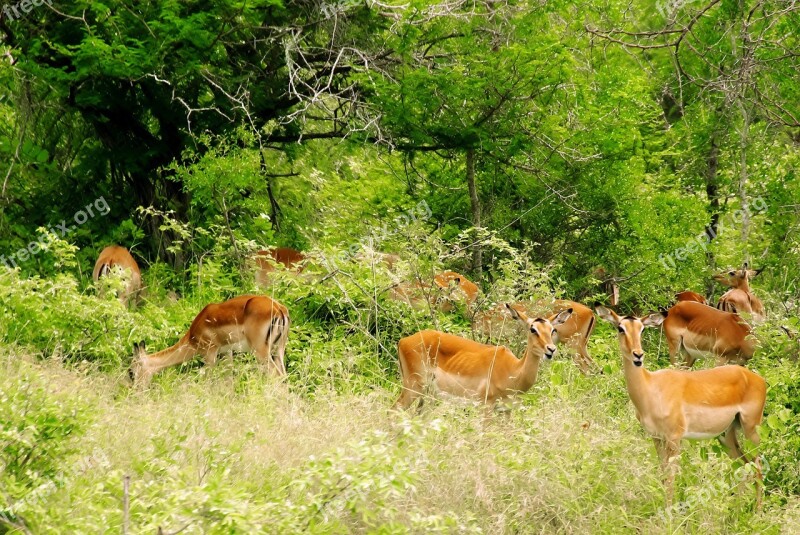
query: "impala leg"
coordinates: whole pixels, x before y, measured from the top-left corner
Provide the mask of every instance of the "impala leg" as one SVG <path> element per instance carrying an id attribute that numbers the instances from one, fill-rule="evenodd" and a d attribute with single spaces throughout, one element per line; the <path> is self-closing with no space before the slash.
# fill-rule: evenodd
<path id="1" fill-rule="evenodd" d="M 759 414 L 752 418 L 742 412 L 738 418 L 739 424 L 743 430 L 745 437 L 754 444 L 757 445 L 760 443 L 760 437 L 757 431 L 757 427 L 760 423 L 761 419 Z M 760 455 L 756 455 L 755 459 L 752 460 L 756 469 L 756 506 L 758 511 L 762 510 L 763 490 L 763 474 L 762 463 Z"/>
<path id="2" fill-rule="evenodd" d="M 566 345 L 570 348 L 573 357 L 573 361 L 584 375 L 588 375 L 590 372 L 593 364 L 591 359 L 580 341 L 574 337 Z"/>
<path id="3" fill-rule="evenodd" d="M 419 409 L 421 409 L 424 401 L 423 397 L 425 386 L 425 378 L 422 372 L 409 371 L 407 376 L 404 373 L 401 395 L 395 403 L 393 408 L 406 410 L 418 399 L 420 398 Z"/>
<path id="4" fill-rule="evenodd" d="M 208 348 L 204 355 L 203 360 L 206 367 L 212 368 L 216 365 L 219 349 L 217 346 Z"/>
<path id="5" fill-rule="evenodd" d="M 681 346 L 681 342 L 680 337 L 672 337 L 667 334 L 666 339 L 667 337 L 668 348 L 670 360 L 670 364 L 673 366 L 677 365 L 680 356 Z"/>
<path id="6" fill-rule="evenodd" d="M 666 497 L 666 506 L 671 508 L 674 498 L 674 482 L 676 469 L 677 457 L 679 450 L 679 442 L 673 440 L 654 437 L 654 441 L 661 463 L 661 467 L 664 474 L 664 478 Z"/>

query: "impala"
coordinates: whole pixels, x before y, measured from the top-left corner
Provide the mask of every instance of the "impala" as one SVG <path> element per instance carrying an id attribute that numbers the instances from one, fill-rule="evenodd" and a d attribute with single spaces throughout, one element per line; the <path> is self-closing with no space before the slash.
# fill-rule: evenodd
<path id="1" fill-rule="evenodd" d="M 93 274 L 93 281 L 98 282 L 101 277 L 104 277 L 116 270 L 122 271 L 127 280 L 123 289 L 118 296 L 123 305 L 138 302 L 140 292 L 142 287 L 141 278 L 141 273 L 138 264 L 126 248 L 116 245 L 112 245 L 104 248 L 101 252 L 94 267 Z"/>
<path id="2" fill-rule="evenodd" d="M 299 251 L 286 247 L 277 247 L 259 251 L 255 254 L 256 268 L 256 283 L 260 286 L 265 287 L 270 284 L 270 274 L 275 271 L 278 264 L 282 265 L 285 268 L 299 274 L 303 268 L 303 263 L 306 259 L 305 255 Z"/>
<path id="3" fill-rule="evenodd" d="M 478 287 L 461 274 L 451 271 L 446 271 L 436 275 L 433 280 L 433 284 L 426 284 L 418 281 L 411 283 L 401 283 L 392 287 L 390 291 L 390 298 L 405 302 L 414 307 L 418 307 L 427 304 L 448 313 L 452 310 L 454 301 L 463 301 L 468 308 L 474 304 L 478 295 Z"/>
<path id="4" fill-rule="evenodd" d="M 717 358 L 717 364 L 734 363 L 743 363 L 752 358 L 755 350 L 755 342 L 748 324 L 737 314 L 718 310 L 712 307 L 692 301 L 682 301 L 670 308 L 663 323 L 664 332 L 668 345 L 671 364 L 676 365 L 682 349 L 687 354 L 686 365 L 691 368 L 697 358 L 710 354 Z"/>
<path id="5" fill-rule="evenodd" d="M 731 288 L 720 297 L 717 306 L 718 309 L 730 312 L 747 314 L 751 316 L 753 320 L 759 322 L 763 320 L 765 316 L 764 308 L 761 300 L 752 293 L 749 286 L 749 280 L 759 274 L 762 270 L 750 270 L 747 261 L 741 270 L 734 270 L 714 275 L 714 279 L 722 284 Z"/>
<path id="6" fill-rule="evenodd" d="M 549 318 L 529 319 L 522 310 L 507 305 L 514 319 L 524 324 L 528 332 L 526 353 L 520 360 L 505 346 L 491 346 L 440 331 L 426 330 L 401 339 L 398 344 L 398 355 L 403 387 L 395 407 L 406 409 L 422 396 L 424 387 L 432 380 L 437 389 L 452 395 L 479 400 L 491 407 L 498 400 L 513 394 L 527 391 L 535 383 L 542 358 L 552 359 L 556 351 L 552 338 L 554 327 L 565 322 L 573 312 L 569 308 Z"/>
<path id="7" fill-rule="evenodd" d="M 707 304 L 705 297 L 698 293 L 692 291 L 683 291 L 676 294 L 675 298 L 677 302 L 686 301 L 690 301 L 697 302 L 703 304 Z"/>
<path id="8" fill-rule="evenodd" d="M 451 311 L 453 302 L 458 301 L 463 301 L 469 309 L 475 302 L 478 295 L 478 287 L 463 275 L 453 271 L 445 271 L 434 276 L 434 284 L 444 291 L 446 297 L 442 304 L 442 310 L 447 311 Z"/>
<path id="9" fill-rule="evenodd" d="M 555 327 L 556 332 L 553 338 L 554 344 L 564 344 L 572 350 L 573 360 L 584 374 L 599 368 L 588 352 L 588 340 L 595 327 L 595 316 L 591 309 L 577 302 L 565 300 L 557 300 L 549 306 L 539 303 L 533 306 L 520 303 L 514 304 L 515 308 L 521 308 L 529 314 L 532 309 L 548 309 L 550 314 L 557 313 L 568 308 L 572 309 L 573 313 L 567 321 Z M 473 323 L 475 329 L 488 339 L 501 339 L 507 336 L 510 331 L 518 331 L 521 327 L 518 322 L 514 322 L 508 308 L 504 305 L 499 305 L 486 312 L 476 314 Z"/>
<path id="10" fill-rule="evenodd" d="M 704 370 L 692 371 L 668 369 L 650 372 L 643 367 L 643 351 L 641 345 L 641 334 L 644 328 L 660 325 L 664 320 L 662 314 L 652 314 L 644 318 L 618 316 L 614 311 L 598 305 L 596 310 L 600 318 L 613 324 L 619 332 L 618 338 L 627 390 L 636 412 L 636 417 L 653 439 L 663 468 L 666 472 L 666 496 L 668 505 L 672 503 L 674 476 L 674 459 L 678 457 L 682 439 L 707 439 L 717 437 L 731 458 L 750 462 L 743 452 L 737 440 L 737 430 L 742 429 L 745 437 L 758 446 L 760 438 L 756 429 L 762 420 L 766 396 L 766 382 L 759 375 L 741 366 L 731 365 Z M 762 475 L 760 459 L 755 457 L 757 504 L 760 508 Z"/>
<path id="11" fill-rule="evenodd" d="M 278 375 L 285 375 L 284 355 L 290 324 L 287 308 L 267 296 L 243 295 L 221 303 L 209 304 L 196 316 L 186 334 L 172 347 L 147 356 L 142 343 L 134 346 L 134 358 L 129 373 L 135 385 L 147 385 L 155 374 L 168 367 L 183 363 L 198 355 L 202 355 L 206 366 L 214 366 L 219 352 L 248 351 L 254 352 L 259 362 Z"/>
<path id="12" fill-rule="evenodd" d="M 386 253 L 365 248 L 365 249 L 357 253 L 354 258 L 358 261 L 372 266 L 380 263 L 384 265 L 389 272 L 394 272 L 397 264 L 401 261 L 401 257 L 399 255 L 391 253 Z"/>

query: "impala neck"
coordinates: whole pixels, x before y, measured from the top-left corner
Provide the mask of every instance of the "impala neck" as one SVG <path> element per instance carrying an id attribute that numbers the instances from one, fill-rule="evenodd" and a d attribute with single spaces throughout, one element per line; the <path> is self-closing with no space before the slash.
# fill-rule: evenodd
<path id="1" fill-rule="evenodd" d="M 513 374 L 512 385 L 514 390 L 523 391 L 527 391 L 536 382 L 541 361 L 543 357 L 543 350 L 534 345 L 529 337 L 525 352 L 517 367 L 517 373 Z"/>
<path id="2" fill-rule="evenodd" d="M 643 366 L 637 367 L 633 363 L 630 357 L 623 357 L 623 369 L 626 382 L 626 386 L 631 400 L 637 409 L 641 412 L 646 405 L 650 402 L 649 388 L 650 378 L 650 373 Z"/>
<path id="3" fill-rule="evenodd" d="M 145 370 L 154 373 L 162 369 L 170 366 L 176 362 L 181 362 L 186 360 L 195 354 L 195 350 L 189 342 L 188 333 L 178 341 L 175 345 L 158 352 L 144 356 L 141 363 Z"/>

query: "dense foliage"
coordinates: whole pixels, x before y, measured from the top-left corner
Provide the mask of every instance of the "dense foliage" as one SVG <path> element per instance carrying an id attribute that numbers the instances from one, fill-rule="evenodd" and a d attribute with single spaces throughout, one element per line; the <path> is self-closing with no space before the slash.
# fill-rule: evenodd
<path id="1" fill-rule="evenodd" d="M 81 0 L 11 3 L 0 10 L 0 394 L 0 532 L 92 532 L 129 525 L 130 532 L 251 532 L 269 524 L 271 532 L 675 531 L 770 532 L 799 524 L 800 379 L 796 338 L 800 264 L 800 64 L 800 6 L 780 0 L 486 1 Z M 669 304 L 679 289 L 719 296 L 710 274 L 746 261 L 764 270 L 753 283 L 770 316 L 756 332 L 761 345 L 752 365 L 770 384 L 761 450 L 768 462 L 766 509 L 754 514 L 745 491 L 728 491 L 747 469 L 729 463 L 715 444 L 686 448 L 679 480 L 685 509 L 664 511 L 657 462 L 625 396 L 615 338 L 601 326 L 589 344 L 606 374 L 583 378 L 567 361 L 555 361 L 507 419 L 486 425 L 474 409 L 444 404 L 415 419 L 384 414 L 398 390 L 397 339 L 427 326 L 475 337 L 464 306 L 448 313 L 391 300 L 391 287 L 401 281 L 425 281 L 444 268 L 464 272 L 481 286 L 480 310 L 502 301 L 559 297 L 607 303 L 615 286 L 624 312 L 646 312 Z M 205 304 L 259 289 L 254 285 L 251 253 L 275 245 L 296 247 L 314 259 L 300 277 L 280 272 L 267 292 L 288 306 L 292 318 L 286 382 L 271 381 L 246 357 L 211 372 L 194 365 L 162 374 L 149 392 L 132 392 L 122 384 L 134 342 L 160 349 L 174 343 Z M 99 295 L 100 285 L 122 287 L 113 277 L 94 285 L 90 272 L 100 249 L 113 242 L 129 247 L 143 269 L 145 298 L 131 310 Z M 662 339 L 656 333 L 645 339 L 649 367 L 667 366 Z M 376 251 L 396 253 L 402 259 L 393 273 L 373 258 Z"/>

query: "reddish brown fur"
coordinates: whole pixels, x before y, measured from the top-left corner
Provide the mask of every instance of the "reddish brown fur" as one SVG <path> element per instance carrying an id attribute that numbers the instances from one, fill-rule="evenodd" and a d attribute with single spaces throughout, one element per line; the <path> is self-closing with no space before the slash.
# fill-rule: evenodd
<path id="1" fill-rule="evenodd" d="M 290 321 L 287 309 L 280 303 L 266 296 L 244 295 L 219 303 L 209 304 L 196 316 L 187 332 L 174 346 L 149 356 L 138 348 L 130 372 L 136 384 L 148 384 L 153 375 L 166 368 L 185 362 L 202 353 L 206 366 L 213 366 L 216 362 L 218 354 L 222 349 L 253 351 L 261 364 L 266 365 L 279 375 L 285 375 L 284 356 Z"/>
<path id="2" fill-rule="evenodd" d="M 563 343 L 572 350 L 573 360 L 585 375 L 599 368 L 588 352 L 588 341 L 596 324 L 595 315 L 591 309 L 577 302 L 566 300 L 557 300 L 549 305 L 540 302 L 535 304 L 515 303 L 514 307 L 523 309 L 530 316 L 536 311 L 546 310 L 548 314 L 557 313 L 568 308 L 572 308 L 573 312 L 569 319 L 562 324 L 555 327 L 557 334 L 553 338 L 554 342 L 559 345 Z M 474 329 L 487 339 L 504 340 L 512 333 L 521 331 L 519 323 L 512 320 L 507 308 L 503 305 L 498 305 L 488 311 L 476 315 L 473 322 Z"/>
<path id="3" fill-rule="evenodd" d="M 675 297 L 677 302 L 689 301 L 707 304 L 705 297 L 695 292 L 689 290 L 677 293 Z"/>
<path id="4" fill-rule="evenodd" d="M 130 253 L 126 248 L 116 245 L 112 245 L 106 247 L 102 250 L 94 267 L 93 274 L 93 280 L 96 282 L 102 277 L 107 275 L 109 271 L 117 267 L 122 269 L 128 271 L 130 277 L 126 286 L 119 296 L 118 296 L 123 305 L 138 302 L 139 296 L 142 286 L 140 269 L 137 263 Z"/>
<path id="5" fill-rule="evenodd" d="M 277 264 L 280 264 L 285 268 L 299 274 L 303 269 L 303 263 L 306 259 L 305 255 L 301 252 L 291 248 L 285 247 L 277 247 L 257 252 L 255 257 L 256 265 L 256 283 L 264 288 L 270 284 L 270 274 L 275 271 Z"/>
<path id="6" fill-rule="evenodd" d="M 697 357 L 698 352 L 709 353 L 716 357 L 720 364 L 728 362 L 744 362 L 753 357 L 756 342 L 751 337 L 751 328 L 736 314 L 725 312 L 696 302 L 684 301 L 676 304 L 669 310 L 663 324 L 664 332 L 668 342 L 670 358 L 673 365 L 677 363 L 678 355 L 683 348 L 688 354 L 686 363 L 690 368 Z"/>
<path id="7" fill-rule="evenodd" d="M 463 301 L 469 309 L 477 299 L 479 288 L 464 276 L 452 271 L 445 271 L 435 276 L 432 284 L 424 284 L 420 282 L 402 283 L 396 285 L 390 289 L 389 298 L 405 302 L 414 307 L 419 307 L 427 304 L 448 313 L 452 310 L 454 301 Z"/>
<path id="8" fill-rule="evenodd" d="M 528 345 L 523 359 L 517 359 L 511 351 L 503 346 L 491 346 L 439 331 L 426 330 L 404 338 L 398 344 L 398 354 L 404 390 L 394 406 L 407 409 L 414 401 L 422 396 L 425 385 L 432 380 L 440 390 L 454 395 L 476 399 L 491 405 L 496 401 L 515 393 L 527 391 L 536 381 L 541 358 L 546 355 L 551 358 L 556 349 L 552 341 L 553 326 L 567 320 L 572 310 L 563 311 L 549 319 L 529 319 L 522 310 L 514 309 L 515 320 L 525 323 L 528 330 Z"/>
<path id="9" fill-rule="evenodd" d="M 463 295 L 465 302 L 469 308 L 473 305 L 477 298 L 479 290 L 477 286 L 463 275 L 453 271 L 446 271 L 434 276 L 434 283 L 443 289 L 447 289 L 455 285 Z"/>
<path id="10" fill-rule="evenodd" d="M 691 371 L 669 369 L 650 372 L 643 367 L 644 353 L 641 346 L 641 333 L 644 327 L 653 327 L 670 319 L 671 311 L 666 320 L 658 313 L 644 318 L 621 317 L 605 307 L 598 307 L 597 312 L 600 317 L 616 326 L 619 332 L 618 338 L 628 393 L 635 408 L 637 418 L 654 440 L 662 465 L 667 470 L 667 504 L 672 502 L 674 474 L 672 461 L 679 457 L 681 439 L 705 439 L 717 436 L 731 458 L 748 461 L 738 443 L 736 432 L 742 428 L 746 437 L 757 445 L 760 439 L 757 428 L 762 421 L 766 395 L 766 383 L 762 377 L 740 366 L 725 366 L 707 370 Z M 757 483 L 757 506 L 761 504 L 761 482 L 762 478 L 760 460 L 756 457 Z M 681 304 L 696 307 L 704 306 L 697 303 L 687 302 Z"/>
<path id="11" fill-rule="evenodd" d="M 743 269 L 720 273 L 714 276 L 714 279 L 722 284 L 731 288 L 721 296 L 717 304 L 717 308 L 724 311 L 750 315 L 754 321 L 762 321 L 765 316 L 763 304 L 760 299 L 753 294 L 749 286 L 749 279 L 757 275 L 760 271 L 747 269 L 749 265 L 745 264 Z"/>

